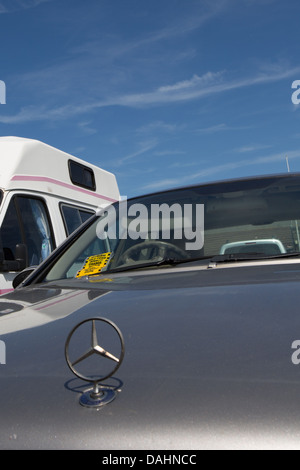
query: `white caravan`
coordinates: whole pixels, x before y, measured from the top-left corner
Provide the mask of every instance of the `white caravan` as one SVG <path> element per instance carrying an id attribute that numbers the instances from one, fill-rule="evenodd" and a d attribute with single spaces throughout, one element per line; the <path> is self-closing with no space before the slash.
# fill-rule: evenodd
<path id="1" fill-rule="evenodd" d="M 29 266 L 37 265 L 72 232 L 96 211 L 98 207 L 120 200 L 119 189 L 114 175 L 82 160 L 36 140 L 14 137 L 0 137 L 0 295 L 12 289 L 12 281 L 17 272 Z"/>

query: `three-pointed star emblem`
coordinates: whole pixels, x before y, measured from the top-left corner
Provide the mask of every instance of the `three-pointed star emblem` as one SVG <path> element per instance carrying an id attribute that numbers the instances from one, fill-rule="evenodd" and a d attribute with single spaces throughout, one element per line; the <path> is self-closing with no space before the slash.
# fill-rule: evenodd
<path id="1" fill-rule="evenodd" d="M 93 319 L 92 322 L 91 343 L 91 347 L 82 355 L 76 360 L 72 362 L 72 366 L 73 366 L 84 360 L 94 354 L 97 354 L 112 360 L 113 361 L 117 363 L 119 363 L 119 359 L 115 356 L 109 352 L 107 351 L 98 344 L 97 332 L 96 330 L 95 319 Z"/>
<path id="2" fill-rule="evenodd" d="M 121 332 L 117 326 L 111 321 L 104 318 L 97 317 L 84 320 L 75 326 L 70 333 L 65 344 L 65 355 L 68 366 L 75 375 L 83 380 L 91 382 L 98 383 L 112 376 L 120 366 L 124 357 L 124 340 Z M 82 375 L 74 368 L 77 364 L 82 363 L 87 359 L 94 355 L 106 358 L 115 363 L 110 373 L 101 376 L 97 379 Z M 73 338 L 75 331 L 81 328 L 83 324 L 86 324 L 91 323 L 90 343 L 90 347 L 76 358 L 71 360 L 69 352 L 70 343 Z M 97 322 L 101 324 L 102 329 L 104 330 L 104 326 L 108 327 L 110 331 L 105 330 L 106 332 L 106 341 L 110 340 L 114 347 L 112 347 L 114 353 L 101 346 L 98 338 L 96 326 Z M 79 349 L 82 341 L 77 342 L 73 349 L 77 350 Z M 80 338 L 87 333 L 85 328 L 81 333 Z M 119 344 L 117 353 L 115 352 L 116 348 L 116 342 Z M 75 354 L 73 350 L 73 355 Z"/>

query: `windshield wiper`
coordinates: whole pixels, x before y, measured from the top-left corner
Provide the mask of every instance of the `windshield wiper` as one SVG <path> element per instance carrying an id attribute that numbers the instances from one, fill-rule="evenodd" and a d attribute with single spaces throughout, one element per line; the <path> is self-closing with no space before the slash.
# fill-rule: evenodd
<path id="1" fill-rule="evenodd" d="M 265 260 L 285 258 L 295 257 L 300 256 L 300 252 L 282 253 L 270 255 L 266 255 L 265 253 L 256 252 L 258 253 L 235 253 L 216 255 L 210 258 L 209 261 L 214 263 L 231 262 L 245 261 L 258 260 L 262 259 Z"/>
<path id="2" fill-rule="evenodd" d="M 143 263 L 130 265 L 126 265 L 120 266 L 113 268 L 109 268 L 109 266 L 101 272 L 110 273 L 128 271 L 147 268 L 171 265 L 175 265 L 200 261 L 209 261 L 209 263 L 215 263 L 238 262 L 256 260 L 264 260 L 286 258 L 295 257 L 300 256 L 300 252 L 293 252 L 291 253 L 283 253 L 271 255 L 267 255 L 263 253 L 238 253 L 224 254 L 212 256 L 211 255 L 202 257 L 190 258 L 183 259 L 169 258 L 164 258 L 158 261 L 151 261 Z"/>
<path id="3" fill-rule="evenodd" d="M 151 261 L 143 263 L 130 265 L 126 265 L 113 268 L 109 268 L 109 266 L 105 272 L 106 273 L 110 273 L 117 272 L 134 270 L 139 269 L 169 265 L 174 265 L 191 262 L 207 259 L 207 257 L 201 257 L 197 258 L 188 258 L 184 259 L 168 258 L 164 258 L 158 261 Z"/>

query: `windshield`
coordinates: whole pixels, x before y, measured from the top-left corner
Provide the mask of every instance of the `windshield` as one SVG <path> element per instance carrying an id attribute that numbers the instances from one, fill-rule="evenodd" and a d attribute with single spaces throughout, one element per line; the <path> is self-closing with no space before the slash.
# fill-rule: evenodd
<path id="1" fill-rule="evenodd" d="M 84 232 L 60 257 L 48 273 L 46 280 L 76 277 L 95 274 L 105 271 L 128 269 L 163 263 L 186 262 L 201 258 L 244 253 L 264 257 L 298 253 L 300 240 L 300 175 L 287 175 L 210 184 L 163 192 L 118 203 L 107 208 L 89 224 Z"/>

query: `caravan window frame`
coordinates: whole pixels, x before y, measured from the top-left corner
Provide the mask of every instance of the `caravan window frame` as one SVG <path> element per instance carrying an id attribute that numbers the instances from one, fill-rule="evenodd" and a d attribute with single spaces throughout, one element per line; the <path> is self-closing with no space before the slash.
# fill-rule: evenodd
<path id="1" fill-rule="evenodd" d="M 96 213 L 96 211 L 90 208 L 88 208 L 81 206 L 73 204 L 69 204 L 65 202 L 60 202 L 59 206 L 61 215 L 63 222 L 66 235 L 67 236 L 68 236 L 87 220 L 87 219 L 81 222 L 81 224 L 71 231 L 70 231 L 68 222 L 66 218 L 66 214 L 64 212 L 64 208 L 73 209 L 79 213 L 80 216 L 80 212 L 89 213 L 91 217 Z"/>
<path id="2" fill-rule="evenodd" d="M 93 191 L 96 191 L 96 183 L 95 174 L 93 169 L 74 160 L 69 159 L 68 162 L 69 173 L 71 181 L 74 185 Z M 89 175 L 89 178 L 86 176 Z M 79 169 L 79 174 L 78 172 Z"/>
<path id="3" fill-rule="evenodd" d="M 35 195 L 31 194 L 21 193 L 16 193 L 9 199 L 6 210 L 2 223 L 2 230 L 10 205 L 12 204 L 15 210 L 17 224 L 19 225 L 17 229 L 20 233 L 21 238 L 20 243 L 23 243 L 27 245 L 28 237 L 24 228 L 24 221 L 20 207 L 18 199 L 23 199 L 34 200 L 39 201 L 42 205 L 45 216 L 46 216 L 50 234 L 50 238 L 52 247 L 51 252 L 57 247 L 57 243 L 55 237 L 52 220 L 49 211 L 47 201 L 43 197 L 39 197 Z M 14 258 L 16 253 L 12 252 Z M 1 245 L 3 240 L 1 235 Z M 30 263 L 27 264 L 30 266 Z"/>

